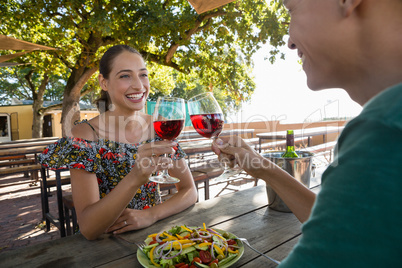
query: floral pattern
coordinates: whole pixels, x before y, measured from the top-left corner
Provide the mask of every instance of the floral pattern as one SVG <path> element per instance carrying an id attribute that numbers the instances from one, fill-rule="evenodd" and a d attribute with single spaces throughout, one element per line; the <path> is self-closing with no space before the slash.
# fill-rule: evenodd
<path id="1" fill-rule="evenodd" d="M 163 140 L 159 137 L 136 144 L 129 144 L 112 141 L 105 139 L 100 139 L 96 142 L 78 138 L 67 137 L 69 138 L 62 138 L 53 144 L 47 147 L 38 157 L 39 161 L 43 166 L 53 170 L 58 169 L 82 169 L 92 173 L 95 173 L 98 181 L 100 198 L 105 197 L 131 170 L 134 165 L 139 145 L 154 141 Z M 159 185 L 154 182 L 149 182 L 139 188 L 136 194 L 127 207 L 134 209 L 146 209 L 160 203 L 160 194 Z M 185 157 L 184 151 L 178 145 L 176 152 L 173 156 L 174 161 Z"/>

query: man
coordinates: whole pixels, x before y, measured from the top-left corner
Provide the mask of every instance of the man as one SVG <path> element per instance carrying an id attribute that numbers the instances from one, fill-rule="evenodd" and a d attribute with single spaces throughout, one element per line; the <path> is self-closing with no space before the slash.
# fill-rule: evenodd
<path id="1" fill-rule="evenodd" d="M 243 169 L 251 175 L 264 180 L 275 190 L 303 224 L 301 239 L 286 259 L 281 263 L 280 267 L 400 267 L 402 260 L 400 256 L 402 252 L 402 32 L 402 0 L 283 0 L 292 18 L 289 28 L 289 48 L 296 50 L 303 63 L 303 68 L 307 75 L 308 86 L 313 90 L 336 87 L 345 89 L 352 99 L 365 107 L 360 115 L 348 123 L 338 140 L 337 150 L 335 159 L 322 176 L 322 188 L 317 197 L 309 190 L 295 180 L 288 174 L 254 151 L 240 139 L 232 141 L 222 139 L 213 144 L 213 149 L 221 158 L 228 157 L 241 164 Z M 246 156 L 250 161 L 245 163 Z"/>

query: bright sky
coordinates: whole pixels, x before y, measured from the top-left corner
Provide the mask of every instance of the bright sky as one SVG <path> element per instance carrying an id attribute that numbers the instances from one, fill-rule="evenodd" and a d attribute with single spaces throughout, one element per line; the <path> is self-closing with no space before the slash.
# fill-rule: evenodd
<path id="1" fill-rule="evenodd" d="M 250 102 L 243 105 L 242 111 L 234 115 L 228 116 L 227 122 L 246 122 L 276 120 L 282 120 L 282 123 L 304 122 L 319 121 L 324 118 L 333 117 L 348 117 L 358 115 L 362 109 L 360 105 L 353 101 L 343 89 L 328 89 L 314 92 L 307 87 L 306 80 L 306 76 L 301 66 L 298 62 L 297 52 L 284 47 L 281 50 L 286 53 L 286 60 L 277 59 L 273 65 L 267 60 L 263 59 L 269 54 L 270 46 L 266 45 L 255 54 L 254 59 L 254 73 L 256 85 L 255 91 Z"/>

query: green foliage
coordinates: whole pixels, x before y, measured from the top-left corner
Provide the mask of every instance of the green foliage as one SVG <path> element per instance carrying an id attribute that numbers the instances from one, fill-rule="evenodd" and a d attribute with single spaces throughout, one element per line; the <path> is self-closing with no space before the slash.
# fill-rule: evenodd
<path id="1" fill-rule="evenodd" d="M 28 66 L 29 67 L 17 68 L 2 68 L 0 72 L 0 95 L 1 93 L 0 105 L 10 105 L 12 99 L 23 100 L 34 100 L 34 95 L 37 91 L 32 92 L 32 89 L 29 84 L 30 82 L 35 89 L 39 88 L 42 82 L 43 76 L 37 72 L 33 72 L 28 81 L 26 78 L 29 72 L 31 72 L 32 68 Z M 52 101 L 61 100 L 63 95 L 67 75 L 65 73 L 64 77 L 55 75 L 50 77 L 45 89 L 44 98 L 45 101 Z"/>
<path id="2" fill-rule="evenodd" d="M 283 8 L 280 0 L 275 0 L 268 3 L 264 0 L 248 0 L 236 1 L 217 9 L 198 15 L 186 0 L 122 0 L 118 1 L 104 0 L 26 0 L 13 1 L 0 4 L 0 12 L 2 19 L 0 26 L 0 33 L 36 43 L 58 48 L 58 51 L 44 51 L 26 54 L 17 60 L 23 63 L 30 63 L 39 76 L 48 73 L 52 77 L 64 77 L 68 74 L 65 91 L 77 95 L 75 86 L 81 78 L 85 79 L 85 71 L 97 66 L 100 57 L 109 46 L 122 43 L 131 45 L 143 54 L 151 71 L 152 96 L 159 94 L 181 94 L 189 96 L 201 89 L 213 91 L 220 101 L 225 102 L 225 108 L 236 109 L 241 102 L 249 99 L 255 88 L 255 84 L 251 75 L 253 66 L 252 55 L 265 43 L 270 43 L 274 48 L 269 55 L 272 63 L 279 54 L 277 47 L 284 45 L 283 37 L 287 31 L 287 27 L 284 23 L 287 19 L 287 13 Z M 98 92 L 99 88 L 94 83 L 86 87 Z"/>

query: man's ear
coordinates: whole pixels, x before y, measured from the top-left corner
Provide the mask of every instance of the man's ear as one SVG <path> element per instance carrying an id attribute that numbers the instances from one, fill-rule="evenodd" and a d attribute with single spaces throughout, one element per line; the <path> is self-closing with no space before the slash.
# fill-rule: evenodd
<path id="1" fill-rule="evenodd" d="M 353 13 L 356 9 L 363 1 L 364 0 L 339 0 L 340 8 L 341 6 L 343 16 L 348 17 Z"/>
<path id="2" fill-rule="evenodd" d="M 99 84 L 102 89 L 102 90 L 107 91 L 108 91 L 107 86 L 106 80 L 101 73 L 100 75 L 99 73 L 98 78 Z"/>

